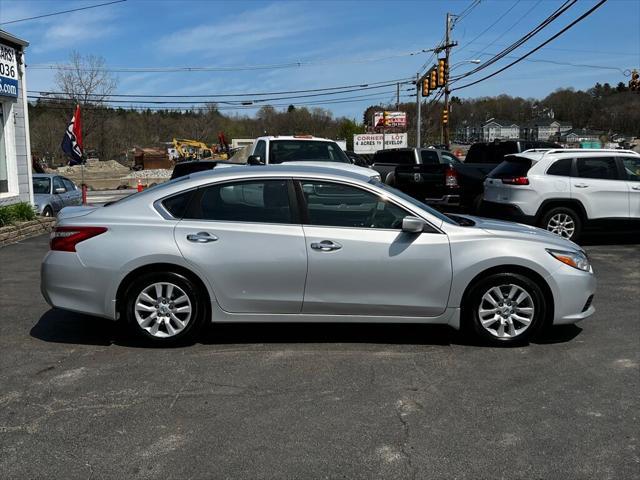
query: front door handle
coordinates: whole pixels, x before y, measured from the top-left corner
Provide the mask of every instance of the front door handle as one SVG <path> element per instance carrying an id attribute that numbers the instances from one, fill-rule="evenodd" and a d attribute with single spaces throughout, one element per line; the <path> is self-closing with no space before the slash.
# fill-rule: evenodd
<path id="1" fill-rule="evenodd" d="M 578 188 L 588 188 L 589 186 L 589 185 L 582 183 L 580 184 L 575 184 L 574 186 Z"/>
<path id="2" fill-rule="evenodd" d="M 640 190 L 640 186 L 632 186 L 631 188 L 634 190 Z"/>
<path id="3" fill-rule="evenodd" d="M 342 248 L 342 245 L 339 244 L 335 242 L 333 242 L 329 240 L 322 240 L 324 241 L 311 243 L 311 248 L 316 250 L 325 251 L 332 251 L 337 250 Z"/>
<path id="4" fill-rule="evenodd" d="M 206 232 L 199 232 L 195 234 L 189 234 L 186 236 L 187 240 L 196 243 L 207 243 L 217 241 L 218 237 L 210 234 Z"/>

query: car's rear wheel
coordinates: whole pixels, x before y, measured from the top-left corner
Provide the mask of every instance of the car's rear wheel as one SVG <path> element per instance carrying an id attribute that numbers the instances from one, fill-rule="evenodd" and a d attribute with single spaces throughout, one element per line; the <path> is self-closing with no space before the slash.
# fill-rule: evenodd
<path id="1" fill-rule="evenodd" d="M 572 209 L 567 207 L 557 207 L 551 209 L 544 214 L 539 225 L 545 229 L 564 238 L 574 241 L 577 241 L 581 233 L 582 227 L 581 217 Z"/>
<path id="2" fill-rule="evenodd" d="M 509 273 L 501 273 L 492 275 L 478 282 L 472 289 L 469 296 L 469 316 L 476 335 L 486 342 L 496 345 L 510 345 L 526 343 L 535 335 L 544 323 L 547 307 L 543 292 L 536 283 L 524 275 Z"/>
<path id="3" fill-rule="evenodd" d="M 51 217 L 53 216 L 53 212 L 51 208 L 51 207 L 48 206 L 44 208 L 42 215 L 44 217 Z"/>
<path id="4" fill-rule="evenodd" d="M 192 340 L 200 329 L 204 320 L 204 314 L 206 310 L 203 297 L 198 286 L 186 277 L 173 272 L 144 274 L 129 286 L 125 295 L 125 316 L 130 326 L 138 336 L 151 343 L 159 345 L 174 345 Z"/>

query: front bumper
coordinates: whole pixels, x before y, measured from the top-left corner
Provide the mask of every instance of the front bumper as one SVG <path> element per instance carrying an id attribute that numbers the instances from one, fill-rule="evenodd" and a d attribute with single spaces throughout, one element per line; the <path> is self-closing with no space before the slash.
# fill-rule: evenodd
<path id="1" fill-rule="evenodd" d="M 483 201 L 480 208 L 480 216 L 507 220 L 519 223 L 529 224 L 530 225 L 535 225 L 535 216 L 525 215 L 517 205 L 506 203 L 502 203 Z"/>
<path id="2" fill-rule="evenodd" d="M 556 325 L 576 323 L 590 316 L 595 313 L 595 309 L 592 303 L 594 298 L 597 285 L 597 281 L 595 275 L 577 270 L 568 266 L 561 266 L 559 270 L 545 279 L 552 290 L 554 301 L 554 315 L 553 324 Z"/>

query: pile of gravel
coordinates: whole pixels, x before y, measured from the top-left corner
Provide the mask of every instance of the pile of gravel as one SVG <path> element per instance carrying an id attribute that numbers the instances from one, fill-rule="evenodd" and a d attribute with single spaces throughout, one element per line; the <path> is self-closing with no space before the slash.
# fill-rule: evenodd
<path id="1" fill-rule="evenodd" d="M 112 172 L 118 174 L 122 174 L 129 172 L 129 168 L 121 164 L 114 160 L 110 160 L 106 161 L 88 161 L 84 167 L 86 172 L 91 173 L 103 172 L 108 173 Z M 57 172 L 66 175 L 81 175 L 82 166 L 77 165 L 75 166 L 66 166 L 58 167 Z"/>
<path id="2" fill-rule="evenodd" d="M 173 170 L 165 169 L 150 169 L 148 170 L 144 170 L 134 171 L 129 174 L 124 178 L 131 179 L 137 179 L 160 178 L 170 178 Z"/>

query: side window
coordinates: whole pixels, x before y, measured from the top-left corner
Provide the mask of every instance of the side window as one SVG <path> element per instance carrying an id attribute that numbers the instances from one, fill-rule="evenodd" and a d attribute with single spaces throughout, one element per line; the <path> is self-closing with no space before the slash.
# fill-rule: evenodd
<path id="1" fill-rule="evenodd" d="M 562 159 L 555 162 L 548 168 L 547 173 L 548 175 L 565 176 L 571 176 L 572 159 Z"/>
<path id="2" fill-rule="evenodd" d="M 627 179 L 633 181 L 640 181 L 640 157 L 636 158 L 628 157 L 622 157 L 621 160 L 622 160 Z"/>
<path id="3" fill-rule="evenodd" d="M 257 144 L 254 152 L 253 155 L 260 156 L 263 162 L 266 160 L 266 143 L 264 140 L 260 140 Z"/>
<path id="4" fill-rule="evenodd" d="M 162 204 L 167 211 L 175 218 L 180 219 L 184 217 L 187 211 L 188 206 L 193 194 L 195 193 L 195 190 L 191 190 L 171 197 L 164 200 Z"/>
<path id="5" fill-rule="evenodd" d="M 76 190 L 76 188 L 74 184 L 69 179 L 63 178 L 62 179 L 62 180 L 67 191 L 72 191 Z"/>
<path id="6" fill-rule="evenodd" d="M 193 203 L 185 215 L 185 218 L 206 220 L 263 223 L 293 223 L 289 200 L 288 182 L 284 180 L 259 180 L 242 182 L 226 183 L 201 188 Z"/>
<path id="7" fill-rule="evenodd" d="M 439 159 L 438 154 L 436 151 L 430 150 L 422 150 L 421 153 L 421 158 L 422 164 L 429 165 L 438 164 L 440 163 Z"/>
<path id="8" fill-rule="evenodd" d="M 54 177 L 53 182 L 53 189 L 54 193 L 56 193 L 56 189 L 60 188 L 66 189 L 60 177 Z"/>
<path id="9" fill-rule="evenodd" d="M 596 179 L 619 179 L 615 159 L 612 157 L 592 157 L 588 158 L 578 158 L 576 164 L 578 177 Z"/>
<path id="10" fill-rule="evenodd" d="M 302 190 L 306 201 L 308 216 L 308 225 L 362 228 L 401 229 L 403 218 L 409 214 L 403 209 L 374 194 L 353 186 L 327 182 L 301 181 Z"/>
<path id="11" fill-rule="evenodd" d="M 446 152 L 440 152 L 441 157 L 443 161 L 443 163 L 453 163 L 453 164 L 457 163 L 457 164 L 461 163 L 459 159 L 453 155 L 450 154 Z"/>

